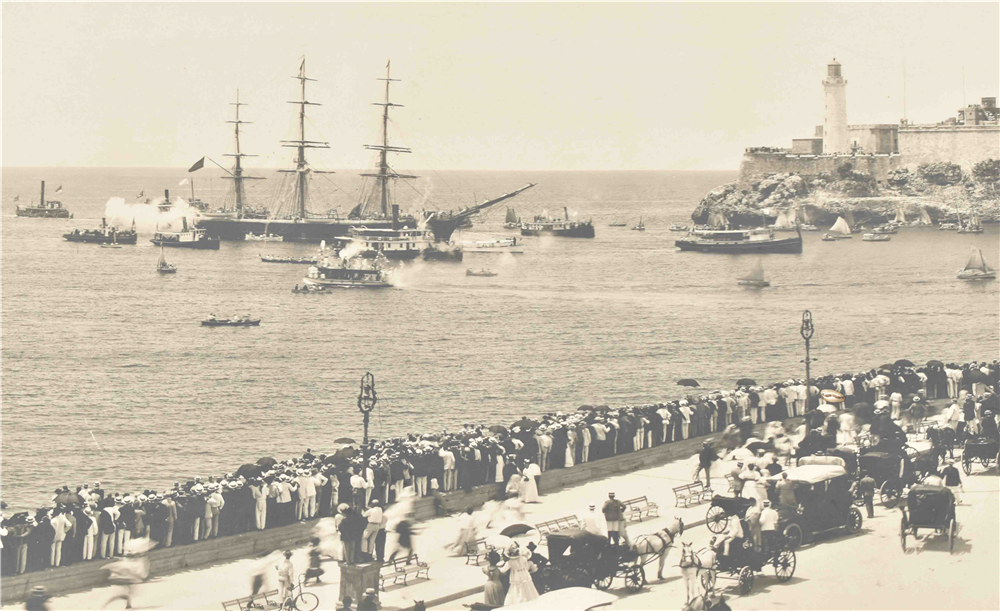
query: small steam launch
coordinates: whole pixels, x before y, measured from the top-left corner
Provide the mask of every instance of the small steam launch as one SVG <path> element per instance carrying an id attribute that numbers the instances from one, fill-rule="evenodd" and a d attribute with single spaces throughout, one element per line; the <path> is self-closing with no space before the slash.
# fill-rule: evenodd
<path id="1" fill-rule="evenodd" d="M 188 226 L 187 218 L 182 216 L 180 220 L 182 224 L 182 230 L 175 232 L 157 230 L 153 237 L 150 241 L 157 246 L 179 248 L 204 249 L 220 249 L 220 239 L 208 236 L 205 229 L 201 228 Z M 169 190 L 165 190 L 165 201 L 169 201 Z"/>

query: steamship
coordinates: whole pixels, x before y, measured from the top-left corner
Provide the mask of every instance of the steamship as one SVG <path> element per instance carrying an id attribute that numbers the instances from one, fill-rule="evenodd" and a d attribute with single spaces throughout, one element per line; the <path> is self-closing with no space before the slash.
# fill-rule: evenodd
<path id="1" fill-rule="evenodd" d="M 43 218 L 73 218 L 73 215 L 67 209 L 63 207 L 60 201 L 53 200 L 45 201 L 45 181 L 41 181 L 41 194 L 38 206 L 30 206 L 22 207 L 18 205 L 15 211 L 16 216 L 24 217 Z M 56 192 L 58 193 L 61 187 Z"/>
<path id="2" fill-rule="evenodd" d="M 568 208 L 564 207 L 565 220 L 554 219 L 544 215 L 536 216 L 532 222 L 522 222 L 521 231 L 522 236 L 537 236 L 548 235 L 564 237 L 595 238 L 595 233 L 592 221 L 581 222 L 569 220 Z"/>

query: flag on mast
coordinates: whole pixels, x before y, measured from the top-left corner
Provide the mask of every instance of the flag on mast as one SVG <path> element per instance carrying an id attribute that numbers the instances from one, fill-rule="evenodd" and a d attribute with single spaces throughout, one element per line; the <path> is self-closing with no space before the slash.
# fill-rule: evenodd
<path id="1" fill-rule="evenodd" d="M 186 178 L 179 182 L 179 186 L 183 186 L 187 184 L 188 184 L 189 180 Z"/>
<path id="2" fill-rule="evenodd" d="M 200 159 L 196 162 L 189 168 L 188 172 L 192 172 L 196 171 L 204 167 L 205 156 Z"/>
<path id="3" fill-rule="evenodd" d="M 56 188 L 55 193 L 60 193 L 62 191 L 62 187 L 61 185 Z"/>

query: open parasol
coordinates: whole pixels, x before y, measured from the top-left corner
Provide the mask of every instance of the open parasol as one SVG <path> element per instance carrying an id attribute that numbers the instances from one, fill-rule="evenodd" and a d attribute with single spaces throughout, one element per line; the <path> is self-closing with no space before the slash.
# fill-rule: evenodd
<path id="1" fill-rule="evenodd" d="M 67 505 L 76 504 L 80 504 L 81 502 L 80 496 L 75 492 L 65 491 L 67 492 L 62 492 L 57 495 L 53 501 L 57 504 L 63 504 Z"/>
<path id="2" fill-rule="evenodd" d="M 247 479 L 261 477 L 262 469 L 261 465 L 248 463 L 240 466 L 235 473 L 237 476 L 241 476 Z"/>
<path id="3" fill-rule="evenodd" d="M 748 378 L 741 378 L 735 382 L 737 386 L 756 386 L 756 381 L 752 379 Z"/>
<path id="4" fill-rule="evenodd" d="M 262 457 L 255 462 L 263 469 L 268 470 L 272 468 L 278 461 L 272 457 Z"/>
<path id="5" fill-rule="evenodd" d="M 989 378 L 985 373 L 978 369 L 974 369 L 963 373 L 963 379 L 975 383 L 984 383 L 988 382 Z"/>
<path id="6" fill-rule="evenodd" d="M 576 410 L 579 411 L 590 411 L 594 410 L 594 406 L 590 405 L 582 405 Z"/>
<path id="7" fill-rule="evenodd" d="M 355 457 L 358 453 L 356 449 L 350 446 L 347 446 L 336 451 L 333 458 L 337 459 L 341 458 L 348 459 Z"/>
<path id="8" fill-rule="evenodd" d="M 930 360 L 925 364 L 929 367 L 944 367 L 944 363 L 942 361 L 938 360 Z"/>
<path id="9" fill-rule="evenodd" d="M 700 387 L 699 383 L 693 379 L 686 378 L 677 381 L 677 385 L 681 386 L 692 387 Z"/>
<path id="10" fill-rule="evenodd" d="M 510 427 L 519 427 L 523 429 L 532 429 L 538 425 L 538 422 L 527 418 L 523 418 L 515 422 Z"/>
<path id="11" fill-rule="evenodd" d="M 499 434 L 506 433 L 507 429 L 501 425 L 493 425 L 488 428 L 488 431 Z"/>
<path id="12" fill-rule="evenodd" d="M 913 367 L 914 365 L 915 364 L 911 361 L 906 359 L 898 359 L 894 364 L 895 366 L 902 367 Z"/>
<path id="13" fill-rule="evenodd" d="M 507 537 L 516 537 L 536 529 L 532 526 L 525 523 L 514 523 L 505 527 L 500 534 Z"/>
<path id="14" fill-rule="evenodd" d="M 358 443 L 354 440 L 355 439 L 344 437 L 340 438 L 337 438 L 334 442 L 334 443 L 341 444 L 354 444 Z"/>

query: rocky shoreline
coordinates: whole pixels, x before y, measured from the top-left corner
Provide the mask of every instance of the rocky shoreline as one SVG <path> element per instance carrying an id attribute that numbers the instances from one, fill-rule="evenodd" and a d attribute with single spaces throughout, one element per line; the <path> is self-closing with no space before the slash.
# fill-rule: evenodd
<path id="1" fill-rule="evenodd" d="M 799 210 L 799 222 L 821 225 L 832 225 L 837 217 L 851 211 L 857 224 L 881 223 L 894 218 L 901 208 L 908 218 L 917 218 L 921 209 L 925 209 L 933 221 L 954 220 L 977 213 L 982 222 L 1000 222 L 1000 160 L 987 160 L 975 166 L 970 174 L 954 164 L 923 164 L 914 171 L 903 169 L 893 170 L 886 181 L 878 182 L 870 174 L 855 172 L 850 162 L 840 166 L 835 174 L 801 175 L 794 173 L 776 173 L 748 183 L 738 181 L 720 186 L 704 196 L 690 217 L 697 224 L 708 223 L 710 215 L 722 213 L 733 226 L 756 226 L 773 223 L 781 211 Z"/>

